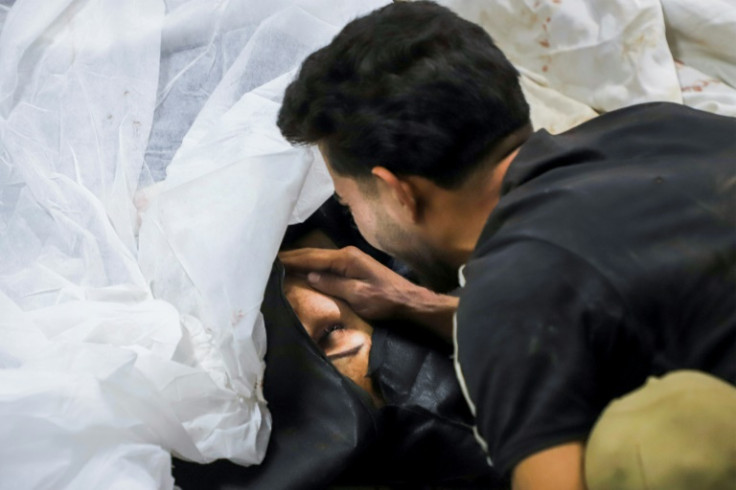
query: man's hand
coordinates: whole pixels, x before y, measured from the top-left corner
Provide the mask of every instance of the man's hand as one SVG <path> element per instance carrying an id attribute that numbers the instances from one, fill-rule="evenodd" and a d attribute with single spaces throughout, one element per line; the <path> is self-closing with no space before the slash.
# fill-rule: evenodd
<path id="1" fill-rule="evenodd" d="M 452 335 L 452 317 L 457 307 L 458 299 L 453 297 L 434 293 L 405 279 L 355 247 L 347 247 L 339 250 L 305 248 L 281 253 L 279 257 L 289 272 L 305 274 L 309 285 L 326 294 L 343 299 L 363 318 L 376 320 L 392 318 L 403 318 L 425 326 L 450 342 Z"/>

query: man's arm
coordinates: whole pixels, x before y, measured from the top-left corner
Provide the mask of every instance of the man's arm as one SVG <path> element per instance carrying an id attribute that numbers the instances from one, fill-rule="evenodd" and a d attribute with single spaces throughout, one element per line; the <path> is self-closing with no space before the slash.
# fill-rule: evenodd
<path id="1" fill-rule="evenodd" d="M 512 490 L 585 490 L 583 471 L 584 444 L 580 442 L 572 442 L 547 449 L 531 455 L 515 466 L 512 476 Z"/>
<path id="2" fill-rule="evenodd" d="M 381 319 L 396 318 L 405 319 L 429 329 L 449 342 L 452 338 L 452 320 L 458 304 L 458 299 L 451 296 L 438 294 L 409 281 L 355 247 L 348 247 L 338 250 L 305 248 L 281 253 L 279 257 L 289 271 L 304 274 L 310 286 L 326 294 L 344 299 L 359 315 L 367 319 Z"/>

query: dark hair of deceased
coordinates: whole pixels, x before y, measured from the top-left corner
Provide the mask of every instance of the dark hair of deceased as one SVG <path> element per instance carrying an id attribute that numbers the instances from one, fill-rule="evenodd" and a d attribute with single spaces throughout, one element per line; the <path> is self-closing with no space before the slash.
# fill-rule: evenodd
<path id="1" fill-rule="evenodd" d="M 293 144 L 320 144 L 334 170 L 341 175 L 359 178 L 369 175 L 373 166 L 384 166 L 398 175 L 420 175 L 445 188 L 457 187 L 506 135 L 529 124 L 529 108 L 519 86 L 518 73 L 482 28 L 461 18 L 449 10 L 433 2 L 396 2 L 351 22 L 325 47 L 313 53 L 303 62 L 297 79 L 288 86 L 277 122 L 283 136 Z"/>

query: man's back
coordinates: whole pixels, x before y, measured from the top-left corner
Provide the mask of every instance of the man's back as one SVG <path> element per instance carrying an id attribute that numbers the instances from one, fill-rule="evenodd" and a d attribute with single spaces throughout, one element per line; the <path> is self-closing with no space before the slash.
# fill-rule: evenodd
<path id="1" fill-rule="evenodd" d="M 699 369 L 736 383 L 736 121 L 669 104 L 648 104 L 610 113 L 557 137 L 538 132 L 524 145 L 505 176 L 501 201 L 493 212 L 465 270 L 466 284 L 458 313 L 458 361 L 479 416 L 479 432 L 487 436 L 491 455 L 504 472 L 529 454 L 566 441 L 584 439 L 603 408 L 613 399 L 635 389 L 649 377 L 680 369 Z"/>

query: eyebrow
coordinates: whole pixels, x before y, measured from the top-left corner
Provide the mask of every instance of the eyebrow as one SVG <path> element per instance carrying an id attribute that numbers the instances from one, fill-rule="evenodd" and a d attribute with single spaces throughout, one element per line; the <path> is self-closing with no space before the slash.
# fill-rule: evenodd
<path id="1" fill-rule="evenodd" d="M 362 343 L 355 347 L 339 353 L 326 356 L 328 360 L 333 361 L 337 359 L 342 359 L 340 358 L 355 356 L 362 348 L 364 344 Z"/>

